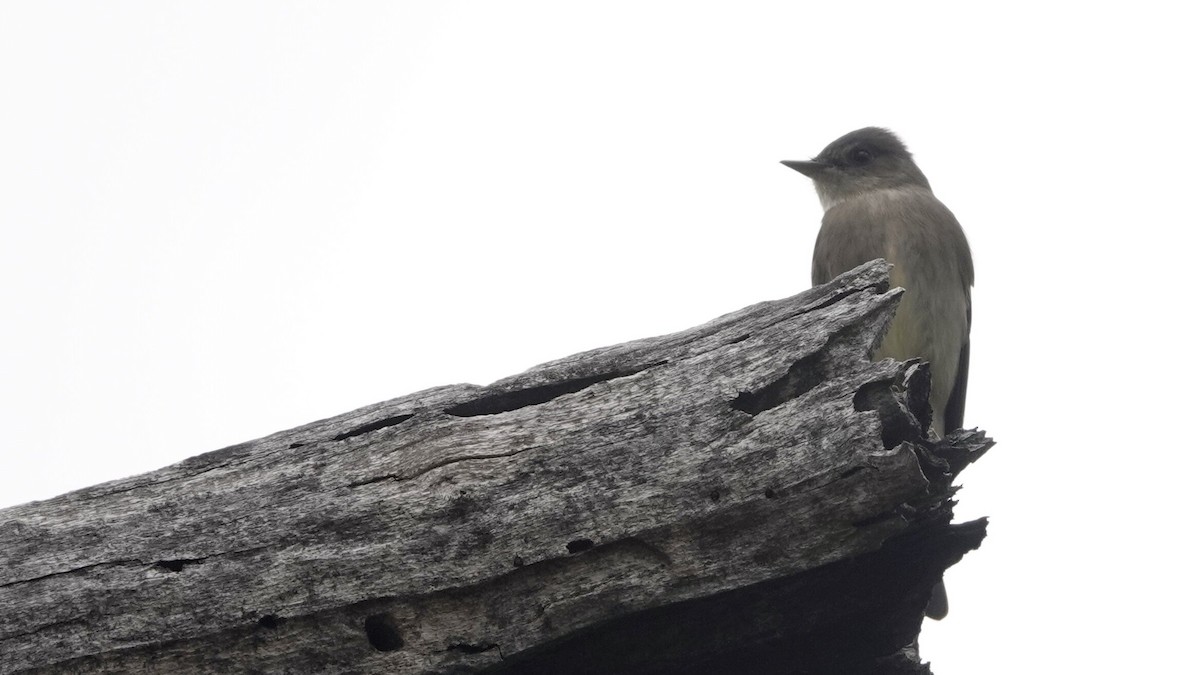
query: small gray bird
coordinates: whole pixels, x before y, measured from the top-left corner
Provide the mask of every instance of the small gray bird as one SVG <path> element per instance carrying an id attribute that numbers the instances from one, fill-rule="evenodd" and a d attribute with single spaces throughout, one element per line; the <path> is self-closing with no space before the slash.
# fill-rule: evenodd
<path id="1" fill-rule="evenodd" d="M 974 279 L 972 258 L 965 234 L 954 215 L 934 196 L 929 183 L 900 139 L 887 129 L 870 127 L 851 132 L 832 142 L 812 161 L 785 161 L 781 163 L 812 178 L 825 213 L 813 253 L 812 283 L 822 285 L 841 273 L 873 259 L 882 258 L 893 264 L 891 284 L 906 288 L 895 317 L 874 357 L 901 360 L 918 357 L 929 361 L 932 379 L 930 399 L 934 414 L 933 427 L 938 436 L 962 427 L 969 362 L 969 334 L 971 323 L 971 289 Z M 942 619 L 948 610 L 944 587 L 938 583 L 925 614 L 933 618 Z"/>
<path id="2" fill-rule="evenodd" d="M 815 285 L 828 282 L 837 275 L 878 257 L 892 263 L 891 282 L 907 289 L 893 321 L 875 357 L 902 360 L 917 357 L 929 360 L 932 377 L 931 402 L 934 414 L 934 429 L 939 436 L 962 427 L 969 361 L 969 333 L 971 322 L 971 289 L 974 279 L 972 258 L 965 234 L 954 215 L 934 196 L 925 177 L 900 139 L 887 129 L 869 127 L 846 134 L 829 145 L 812 161 L 783 161 L 785 165 L 812 178 L 825 213 L 813 253 L 812 280 Z"/>

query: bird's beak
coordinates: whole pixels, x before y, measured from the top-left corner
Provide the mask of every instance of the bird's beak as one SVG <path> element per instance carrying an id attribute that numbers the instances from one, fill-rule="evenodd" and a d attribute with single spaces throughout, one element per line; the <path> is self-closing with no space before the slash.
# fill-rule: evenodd
<path id="1" fill-rule="evenodd" d="M 782 160 L 782 164 L 803 174 L 811 178 L 815 178 L 820 173 L 829 168 L 828 164 L 814 160 L 808 161 Z"/>

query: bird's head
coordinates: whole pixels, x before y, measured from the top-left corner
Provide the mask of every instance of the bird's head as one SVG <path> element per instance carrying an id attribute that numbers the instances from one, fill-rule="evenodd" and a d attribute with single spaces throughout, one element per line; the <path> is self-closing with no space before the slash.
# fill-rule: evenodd
<path id="1" fill-rule="evenodd" d="M 889 130 L 877 127 L 867 127 L 849 133 L 832 142 L 813 159 L 808 161 L 784 160 L 783 164 L 811 178 L 824 208 L 828 209 L 839 202 L 875 190 L 917 187 L 929 188 L 929 183 L 913 160 L 911 155 L 901 140 Z"/>

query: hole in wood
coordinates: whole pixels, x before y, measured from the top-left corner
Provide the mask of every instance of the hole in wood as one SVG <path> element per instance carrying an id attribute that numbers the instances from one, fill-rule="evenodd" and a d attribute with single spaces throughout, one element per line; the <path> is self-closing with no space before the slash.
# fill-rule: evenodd
<path id="1" fill-rule="evenodd" d="M 456 650 L 468 654 L 475 654 L 485 652 L 498 646 L 496 643 L 480 643 L 476 644 L 468 643 L 455 643 L 448 646 L 448 650 Z"/>
<path id="2" fill-rule="evenodd" d="M 803 395 L 825 380 L 823 353 L 819 352 L 800 359 L 793 364 L 784 375 L 756 391 L 740 393 L 731 403 L 733 408 L 752 415 L 757 415 Z"/>
<path id="3" fill-rule="evenodd" d="M 167 560 L 157 561 L 155 564 L 156 567 L 172 572 L 181 572 L 185 566 L 202 563 L 202 559 L 178 559 L 174 560 Z"/>
<path id="4" fill-rule="evenodd" d="M 365 629 L 369 643 L 378 651 L 395 651 L 403 646 L 403 642 L 394 621 L 389 615 L 381 613 L 369 616 L 365 621 Z"/>
<path id="5" fill-rule="evenodd" d="M 929 368 L 924 363 L 908 383 L 909 391 L 902 391 L 902 386 L 890 381 L 867 382 L 854 393 L 853 404 L 856 411 L 874 411 L 878 416 L 881 428 L 882 442 L 885 448 L 890 450 L 906 440 L 914 441 L 922 437 L 922 430 L 918 425 L 928 426 L 931 413 L 927 400 L 929 389 Z M 912 407 L 924 407 L 916 412 L 925 416 L 925 421 L 918 421 L 911 411 Z"/>
<path id="6" fill-rule="evenodd" d="M 332 440 L 339 441 L 373 432 L 382 429 L 401 424 L 414 416 L 413 414 L 403 414 L 379 420 L 359 426 L 335 436 Z"/>
<path id="7" fill-rule="evenodd" d="M 571 541 L 567 545 L 567 549 L 569 553 L 574 554 L 585 551 L 593 547 L 594 543 L 588 539 L 579 539 Z"/>
<path id="8" fill-rule="evenodd" d="M 273 615 L 265 615 L 257 621 L 259 626 L 268 629 L 276 629 L 285 622 L 284 618 Z"/>

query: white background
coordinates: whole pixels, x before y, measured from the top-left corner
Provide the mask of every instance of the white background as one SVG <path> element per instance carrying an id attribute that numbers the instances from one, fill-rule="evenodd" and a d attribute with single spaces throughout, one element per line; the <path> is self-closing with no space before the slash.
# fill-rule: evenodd
<path id="1" fill-rule="evenodd" d="M 833 138 L 866 124 L 890 126 L 906 140 L 937 192 L 962 220 L 975 251 L 977 278 L 968 425 L 986 427 L 1000 445 L 964 474 L 959 518 L 992 517 L 988 540 L 948 575 L 953 613 L 922 634 L 923 653 L 940 673 L 1178 672 L 1191 660 L 1196 607 L 1194 386 L 1197 122 L 1195 21 L 1151 1 L 1117 11 L 1103 3 L 1006 5 L 885 3 L 204 2 L 6 3 L 0 6 L 0 452 L 0 506 L 49 497 L 434 385 L 489 381 L 583 349 L 684 329 L 726 312 L 808 288 L 810 250 L 822 214 L 808 180 L 776 162 L 811 157 Z"/>

